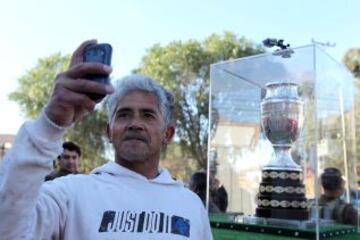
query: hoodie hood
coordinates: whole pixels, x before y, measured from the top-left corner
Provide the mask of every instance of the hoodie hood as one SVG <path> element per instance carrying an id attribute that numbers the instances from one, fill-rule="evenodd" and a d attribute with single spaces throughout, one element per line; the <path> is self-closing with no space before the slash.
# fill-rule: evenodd
<path id="1" fill-rule="evenodd" d="M 182 182 L 176 181 L 171 177 L 170 173 L 166 169 L 162 168 L 159 169 L 159 175 L 153 179 L 149 179 L 142 175 L 129 169 L 122 166 L 113 161 L 109 161 L 109 162 L 99 167 L 94 169 L 91 173 L 92 174 L 106 173 L 115 176 L 120 176 L 139 179 L 139 180 L 151 182 L 166 185 L 175 185 L 184 186 Z"/>

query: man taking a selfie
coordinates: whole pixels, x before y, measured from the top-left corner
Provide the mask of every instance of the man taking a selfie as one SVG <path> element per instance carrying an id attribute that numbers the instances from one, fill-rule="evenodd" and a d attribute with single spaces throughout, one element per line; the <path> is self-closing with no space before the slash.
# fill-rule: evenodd
<path id="1" fill-rule="evenodd" d="M 208 217 L 200 199 L 180 183 L 173 180 L 167 170 L 159 168 L 159 160 L 161 152 L 172 139 L 175 129 L 173 123 L 173 98 L 171 94 L 148 77 L 134 75 L 118 81 L 115 87 L 86 79 L 89 74 L 102 75 L 110 75 L 111 67 L 98 63 L 83 62 L 84 49 L 96 41 L 86 41 L 74 52 L 69 69 L 57 76 L 53 92 L 46 106 L 37 120 L 25 123 L 19 130 L 13 147 L 2 162 L 0 168 L 0 239 L 82 239 L 91 240 L 130 239 L 205 240 L 212 239 Z M 114 160 L 96 169 L 89 175 L 70 175 L 42 184 L 44 177 L 52 171 L 52 160 L 61 153 L 62 137 L 67 129 L 94 109 L 96 103 L 88 94 L 94 94 L 98 96 L 111 94 L 108 98 L 108 120 L 107 133 L 115 151 Z"/>

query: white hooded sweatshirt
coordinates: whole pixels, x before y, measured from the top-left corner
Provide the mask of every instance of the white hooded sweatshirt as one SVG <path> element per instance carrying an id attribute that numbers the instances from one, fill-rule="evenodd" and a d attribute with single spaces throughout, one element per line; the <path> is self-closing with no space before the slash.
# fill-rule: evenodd
<path id="1" fill-rule="evenodd" d="M 52 171 L 52 161 L 61 151 L 61 139 L 64 131 L 53 127 L 42 114 L 38 120 L 25 123 L 18 133 L 12 149 L 6 156 L 0 167 L 0 239 L 4 240 L 27 239 L 41 240 L 54 239 L 79 240 L 117 240 L 126 239 L 147 240 L 151 239 L 182 240 L 208 240 L 212 238 L 207 214 L 199 198 L 180 183 L 173 180 L 167 170 L 162 169 L 156 178 L 150 179 L 121 166 L 114 162 L 110 162 L 96 169 L 90 175 L 68 175 L 43 184 L 44 177 Z"/>

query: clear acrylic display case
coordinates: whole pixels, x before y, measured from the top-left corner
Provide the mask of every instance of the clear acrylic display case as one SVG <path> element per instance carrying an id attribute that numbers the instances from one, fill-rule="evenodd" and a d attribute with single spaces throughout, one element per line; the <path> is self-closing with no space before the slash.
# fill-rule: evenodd
<path id="1" fill-rule="evenodd" d="M 320 175 L 326 167 L 335 167 L 339 169 L 346 181 L 346 192 L 343 197 L 347 202 L 351 202 L 351 190 L 357 189 L 358 176 L 356 170 L 356 127 L 355 122 L 357 95 L 358 91 L 351 73 L 316 44 L 312 44 L 303 47 L 293 48 L 290 58 L 288 52 L 280 51 L 217 63 L 211 66 L 211 74 L 210 107 L 211 111 L 210 122 L 208 170 L 210 187 L 214 181 L 226 188 L 228 196 L 227 216 L 232 216 L 233 221 L 238 223 L 281 226 L 305 229 L 314 232 L 314 240 L 332 234 L 337 234 L 332 229 L 339 229 L 336 223 L 330 220 L 330 216 L 324 216 L 318 200 L 322 192 L 320 180 Z M 296 221 L 281 220 L 277 223 L 277 218 L 268 218 L 274 221 L 256 217 L 256 210 L 258 206 L 259 187 L 262 180 L 262 170 L 274 155 L 274 148 L 264 133 L 261 123 L 261 104 L 266 94 L 265 87 L 270 82 L 279 82 L 294 83 L 298 85 L 299 97 L 303 103 L 303 124 L 295 141 L 291 146 L 291 155 L 295 163 L 300 166 L 307 202 L 306 207 L 310 215 L 306 220 Z M 212 195 L 212 187 L 208 191 L 208 197 Z M 295 224 L 286 226 L 286 221 Z M 207 202 L 214 201 L 211 196 Z"/>

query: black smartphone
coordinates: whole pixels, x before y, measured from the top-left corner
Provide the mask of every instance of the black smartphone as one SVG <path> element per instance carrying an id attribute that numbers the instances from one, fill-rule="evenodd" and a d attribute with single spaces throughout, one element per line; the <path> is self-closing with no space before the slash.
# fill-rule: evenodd
<path id="1" fill-rule="evenodd" d="M 110 44 L 106 43 L 103 43 L 99 44 L 95 44 L 87 46 L 84 50 L 83 55 L 83 61 L 86 62 L 95 62 L 105 64 L 111 66 L 112 50 L 112 48 Z M 97 74 L 90 74 L 85 76 L 85 78 L 94 81 L 104 84 L 110 84 L 110 82 L 109 75 Z M 105 96 L 105 95 L 90 93 L 88 95 L 92 100 L 96 102 L 100 102 Z"/>

